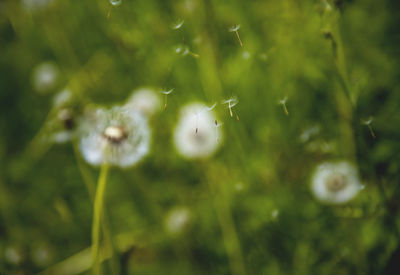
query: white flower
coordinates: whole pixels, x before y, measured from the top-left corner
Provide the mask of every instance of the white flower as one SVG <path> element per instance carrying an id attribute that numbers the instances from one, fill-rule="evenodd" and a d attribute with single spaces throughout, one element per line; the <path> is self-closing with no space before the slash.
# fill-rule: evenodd
<path id="1" fill-rule="evenodd" d="M 358 172 L 355 166 L 346 161 L 342 161 L 338 162 L 327 162 L 319 165 L 316 170 L 313 176 L 311 188 L 316 198 L 322 202 L 334 204 L 340 204 L 348 202 L 357 195 L 362 188 L 362 184 L 360 182 Z"/>
<path id="2" fill-rule="evenodd" d="M 32 74 L 32 80 L 33 86 L 36 91 L 40 93 L 46 93 L 53 89 L 56 85 L 59 72 L 57 65 L 51 62 L 43 62 L 35 67 Z"/>
<path id="3" fill-rule="evenodd" d="M 136 90 L 135 90 L 129 98 L 125 106 L 141 112 L 145 115 L 148 116 L 154 115 L 157 111 L 161 110 L 161 100 L 159 94 L 154 91 L 153 89 L 149 88 L 140 88 Z"/>
<path id="4" fill-rule="evenodd" d="M 93 165 L 99 165 L 105 162 L 115 166 L 126 167 L 132 166 L 144 157 L 149 152 L 150 134 L 147 119 L 139 112 L 122 107 L 117 106 L 108 110 L 100 108 L 93 110 L 87 114 L 81 124 L 81 128 L 82 136 L 80 142 L 80 148 L 84 158 L 89 163 Z"/>
<path id="5" fill-rule="evenodd" d="M 175 207 L 170 210 L 169 211 L 166 216 L 164 223 L 164 227 L 167 233 L 171 235 L 176 236 L 181 234 L 185 232 L 190 226 L 192 220 L 192 216 L 190 211 L 188 208 L 184 207 L 180 206 L 182 207 Z"/>
<path id="6" fill-rule="evenodd" d="M 185 106 L 181 111 L 181 116 L 175 130 L 174 140 L 176 148 L 181 155 L 189 159 L 198 158 L 204 158 L 208 157 L 214 153 L 220 144 L 216 139 L 221 140 L 221 134 L 217 134 L 216 118 L 212 110 L 213 106 L 209 107 L 201 103 L 192 103 Z"/>
<path id="7" fill-rule="evenodd" d="M 33 71 L 32 77 L 32 81 L 34 89 L 40 93 L 46 93 L 55 88 L 57 81 L 59 73 L 59 69 L 58 69 L 57 65 L 51 62 L 43 62 L 35 67 Z"/>

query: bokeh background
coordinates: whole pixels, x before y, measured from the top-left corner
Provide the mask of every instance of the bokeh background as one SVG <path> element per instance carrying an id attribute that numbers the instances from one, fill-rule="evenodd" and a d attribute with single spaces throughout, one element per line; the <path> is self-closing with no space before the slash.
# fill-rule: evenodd
<path id="1" fill-rule="evenodd" d="M 107 184 L 106 201 L 107 220 L 115 253 L 104 261 L 104 273 L 112 274 L 242 274 L 230 266 L 230 257 L 238 257 L 234 234 L 223 234 L 220 223 L 234 224 L 247 274 L 395 274 L 400 261 L 399 232 L 400 99 L 399 2 L 394 0 L 325 0 L 246 1 L 188 0 L 124 0 L 117 6 L 106 0 L 69 1 L 65 0 L 1 0 L 0 8 L 0 274 L 90 274 L 90 250 L 93 207 L 90 194 L 99 174 L 99 169 L 86 164 L 79 153 L 76 140 L 61 144 L 50 143 L 46 137 L 56 130 L 53 97 L 65 88 L 70 89 L 76 98 L 73 107 L 76 117 L 87 104 L 114 105 L 125 101 L 134 89 L 145 86 L 158 90 L 175 88 L 168 98 L 168 109 L 159 111 L 151 120 L 152 136 L 151 154 L 131 169 L 112 168 Z M 224 139 L 215 155 L 205 160 L 187 160 L 178 155 L 173 144 L 173 132 L 182 106 L 194 100 L 210 105 L 218 103 L 215 109 L 221 122 Z M 349 159 L 357 164 L 364 187 L 357 197 L 345 205 L 335 206 L 322 204 L 313 197 L 309 187 L 314 167 L 325 160 Z M 45 91 L 35 88 L 35 68 L 45 61 L 58 70 L 57 82 Z M 177 208 L 184 211 L 188 221 L 175 233 L 168 231 L 168 220 Z M 235 95 L 240 102 L 233 108 L 240 119 L 232 118 L 222 101 Z M 243 47 L 230 28 L 238 24 Z M 286 99 L 287 115 L 279 102 Z M 362 123 L 372 118 L 371 124 Z M 183 20 L 182 27 L 174 29 Z"/>

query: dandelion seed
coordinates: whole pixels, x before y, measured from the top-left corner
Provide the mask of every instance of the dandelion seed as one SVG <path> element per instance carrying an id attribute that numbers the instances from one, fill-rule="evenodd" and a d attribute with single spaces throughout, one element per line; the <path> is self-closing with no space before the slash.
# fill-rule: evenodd
<path id="1" fill-rule="evenodd" d="M 215 142 L 217 138 L 215 130 L 215 122 L 216 118 L 213 110 L 207 111 L 211 108 L 201 103 L 192 103 L 182 107 L 180 118 L 177 124 L 174 134 L 174 141 L 177 151 L 184 157 L 189 159 L 200 158 L 205 158 L 210 156 L 215 152 L 218 147 L 218 143 Z M 221 132 L 218 138 L 221 139 Z"/>
<path id="2" fill-rule="evenodd" d="M 125 105 L 128 109 L 138 110 L 143 114 L 147 116 L 151 116 L 155 114 L 161 107 L 161 100 L 159 95 L 151 88 L 140 88 L 135 90 L 134 90 L 132 94 L 127 101 Z"/>
<path id="3" fill-rule="evenodd" d="M 222 104 L 226 104 L 229 106 L 227 106 L 229 110 L 230 116 L 233 117 L 233 113 L 232 108 L 238 104 L 238 101 L 236 97 L 232 97 L 222 102 Z M 239 121 L 238 115 L 237 118 Z"/>
<path id="4" fill-rule="evenodd" d="M 43 62 L 35 67 L 32 74 L 32 83 L 34 88 L 37 92 L 42 93 L 42 94 L 47 93 L 51 90 L 54 89 L 57 83 L 59 72 L 58 66 L 55 63 L 51 62 Z"/>
<path id="5" fill-rule="evenodd" d="M 186 45 L 177 45 L 175 49 L 175 53 L 182 55 L 180 56 L 185 56 L 189 55 L 195 58 L 198 58 L 199 56 L 198 54 L 191 52 L 188 46 Z"/>
<path id="6" fill-rule="evenodd" d="M 117 6 L 121 5 L 122 1 L 123 0 L 109 0 L 110 4 L 113 6 Z"/>
<path id="7" fill-rule="evenodd" d="M 288 98 L 286 95 L 283 99 L 279 100 L 279 104 L 282 105 L 284 111 L 287 116 L 289 115 L 289 114 L 286 104 Z"/>
<path id="8" fill-rule="evenodd" d="M 149 149 L 150 132 L 146 118 L 140 112 L 129 109 L 125 107 L 114 107 L 109 110 L 101 108 L 93 110 L 89 110 L 81 123 L 81 133 L 80 148 L 84 158 L 89 163 L 93 165 L 100 165 L 106 162 L 111 165 L 126 167 L 132 166 L 144 157 L 148 153 Z"/>
<path id="9" fill-rule="evenodd" d="M 174 88 L 171 89 L 166 91 L 162 90 L 164 91 L 161 91 L 159 92 L 165 95 L 164 110 L 168 109 L 167 108 L 167 99 L 168 95 L 172 93 L 174 90 Z"/>
<path id="10" fill-rule="evenodd" d="M 184 22 L 184 20 L 179 20 L 178 22 L 172 25 L 172 29 L 174 30 L 178 30 L 179 29 L 183 26 Z"/>
<path id="11" fill-rule="evenodd" d="M 374 140 L 376 137 L 376 136 L 373 130 L 371 125 L 373 120 L 373 117 L 368 118 L 370 119 L 365 120 L 361 120 L 363 125 L 367 126 L 372 137 Z"/>
<path id="12" fill-rule="evenodd" d="M 243 44 L 240 38 L 239 32 L 238 31 L 240 28 L 240 24 L 236 24 L 238 25 L 235 25 L 230 28 L 229 27 L 229 32 L 235 32 L 236 35 L 238 40 L 241 47 L 243 47 Z"/>
<path id="13" fill-rule="evenodd" d="M 315 170 L 312 180 L 311 188 L 313 193 L 318 200 L 322 202 L 334 204 L 340 204 L 348 202 L 357 195 L 360 190 L 361 185 L 356 167 L 352 164 L 346 161 L 339 162 L 327 162 L 320 165 Z"/>
<path id="14" fill-rule="evenodd" d="M 107 17 L 108 19 L 111 15 L 112 7 L 116 7 L 122 4 L 122 0 L 109 0 L 109 2 L 111 5 L 111 6 L 108 11 L 107 14 L 106 18 Z"/>

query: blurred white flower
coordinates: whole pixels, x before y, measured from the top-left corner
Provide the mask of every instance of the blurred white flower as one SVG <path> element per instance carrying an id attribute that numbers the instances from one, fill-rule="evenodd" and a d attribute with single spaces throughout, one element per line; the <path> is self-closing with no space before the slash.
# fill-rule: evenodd
<path id="1" fill-rule="evenodd" d="M 44 244 L 39 244 L 41 245 L 35 245 L 33 249 L 31 251 L 31 258 L 33 262 L 36 266 L 43 267 L 47 266 L 52 261 L 53 257 L 53 252 L 51 248 L 48 245 Z"/>
<path id="2" fill-rule="evenodd" d="M 46 93 L 53 89 L 56 86 L 59 73 L 59 69 L 58 69 L 57 65 L 52 62 L 43 62 L 35 67 L 32 74 L 32 83 L 35 90 L 40 93 Z"/>
<path id="3" fill-rule="evenodd" d="M 6 261 L 7 262 L 13 265 L 20 265 L 24 260 L 25 256 L 23 250 L 16 246 L 9 246 L 5 248 L 4 253 L 4 258 Z"/>
<path id="4" fill-rule="evenodd" d="M 105 162 L 115 166 L 126 167 L 132 166 L 144 157 L 149 152 L 150 135 L 150 131 L 147 120 L 140 112 L 126 108 L 117 106 L 108 110 L 101 108 L 88 111 L 81 122 L 80 129 L 81 134 L 80 147 L 83 156 L 87 162 L 93 165 L 99 165 Z"/>
<path id="5" fill-rule="evenodd" d="M 132 108 L 133 110 L 137 110 L 141 112 L 143 114 L 147 116 L 149 116 L 154 115 L 157 111 L 161 110 L 161 100 L 159 94 L 154 91 L 153 89 L 149 88 L 140 88 L 135 90 L 134 90 L 132 94 L 129 98 L 125 106 L 129 109 Z"/>
<path id="6" fill-rule="evenodd" d="M 199 158 L 204 158 L 208 157 L 214 153 L 220 144 L 216 139 L 221 140 L 222 134 L 217 132 L 215 123 L 216 119 L 215 115 L 212 109 L 215 106 L 209 107 L 201 103 L 192 103 L 183 107 L 181 111 L 180 118 L 175 130 L 174 142 L 177 149 L 180 154 L 188 159 Z"/>
<path id="7" fill-rule="evenodd" d="M 362 184 L 360 182 L 358 171 L 354 165 L 346 161 L 342 161 L 338 162 L 328 162 L 321 164 L 317 167 L 312 179 L 312 183 L 311 188 L 313 193 L 318 200 L 322 202 L 334 204 L 341 204 L 349 201 L 356 196 L 361 189 Z"/>
<path id="8" fill-rule="evenodd" d="M 173 236 L 176 236 L 182 234 L 188 230 L 190 226 L 192 221 L 192 217 L 191 212 L 188 208 L 180 206 L 181 207 L 175 207 L 170 210 L 169 211 L 166 215 L 164 222 L 164 227 L 167 233 Z"/>

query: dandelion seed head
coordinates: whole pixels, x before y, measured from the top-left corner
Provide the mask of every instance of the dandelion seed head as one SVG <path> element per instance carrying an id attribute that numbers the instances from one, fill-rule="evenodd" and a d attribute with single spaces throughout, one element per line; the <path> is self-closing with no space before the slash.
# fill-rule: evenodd
<path id="1" fill-rule="evenodd" d="M 147 116 L 151 116 L 161 109 L 161 102 L 160 95 L 156 93 L 153 89 L 149 88 L 140 88 L 136 90 L 135 90 L 129 98 L 125 106 L 129 109 L 132 108 L 133 110 L 137 110 L 141 112 L 143 114 Z"/>
<path id="2" fill-rule="evenodd" d="M 36 66 L 33 71 L 32 76 L 32 83 L 34 88 L 37 92 L 42 93 L 42 94 L 47 93 L 55 87 L 57 83 L 59 72 L 57 65 L 51 62 L 45 62 Z"/>
<path id="3" fill-rule="evenodd" d="M 352 164 L 346 161 L 339 162 L 327 162 L 318 166 L 313 175 L 311 187 L 313 193 L 318 200 L 325 203 L 334 204 L 340 204 L 348 202 L 358 194 L 361 185 L 356 167 Z"/>
<path id="4" fill-rule="evenodd" d="M 84 158 L 87 162 L 93 165 L 100 165 L 106 161 L 111 165 L 123 167 L 129 167 L 134 165 L 148 153 L 150 140 L 150 132 L 147 120 L 140 112 L 123 107 L 116 106 L 108 110 L 102 108 L 98 108 L 94 110 L 89 110 L 84 117 L 81 123 L 80 131 L 81 135 L 80 144 L 80 148 Z"/>
<path id="5" fill-rule="evenodd" d="M 182 234 L 189 229 L 190 226 L 192 221 L 192 216 L 191 212 L 188 208 L 180 206 L 181 207 L 175 207 L 168 212 L 165 219 L 164 223 L 164 227 L 167 233 L 173 236 L 177 236 Z"/>
<path id="6" fill-rule="evenodd" d="M 20 265 L 24 260 L 24 254 L 22 250 L 19 247 L 15 246 L 8 246 L 10 247 L 6 247 L 4 253 L 4 259 L 9 263 L 13 265 Z"/>
<path id="7" fill-rule="evenodd" d="M 190 103 L 182 108 L 180 118 L 175 130 L 174 139 L 175 146 L 180 154 L 188 159 L 201 158 L 206 158 L 210 156 L 215 152 L 219 145 L 216 141 L 217 137 L 220 141 L 222 135 L 219 132 L 218 137 L 215 128 L 215 123 L 216 117 L 212 110 L 207 111 L 207 105 L 200 103 Z"/>

